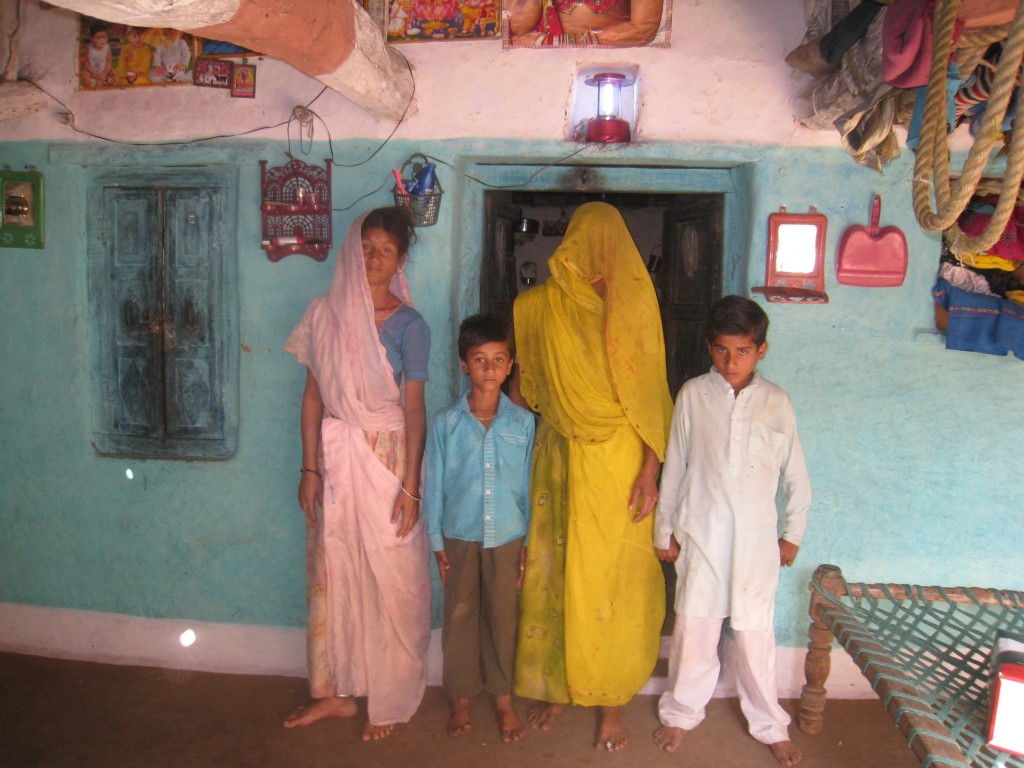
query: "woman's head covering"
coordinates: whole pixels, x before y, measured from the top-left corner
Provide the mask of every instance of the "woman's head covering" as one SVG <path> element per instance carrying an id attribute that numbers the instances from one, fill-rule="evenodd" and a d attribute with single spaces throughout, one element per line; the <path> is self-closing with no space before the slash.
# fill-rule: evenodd
<path id="1" fill-rule="evenodd" d="M 596 311 L 609 315 L 614 311 L 615 305 L 626 299 L 639 300 L 646 306 L 651 300 L 657 310 L 657 302 L 647 270 L 621 215 L 617 209 L 607 203 L 593 202 L 582 205 L 572 216 L 563 240 L 549 261 L 551 273 L 564 290 L 577 301 Z M 592 287 L 599 280 L 605 280 L 605 295 L 603 300 Z"/>
<path id="2" fill-rule="evenodd" d="M 533 313 L 526 307 L 538 307 L 532 300 L 516 306 L 516 327 L 524 397 L 564 435 L 581 439 L 606 439 L 616 420 L 612 414 L 622 412 L 646 443 L 663 458 L 672 405 L 667 384 L 665 352 L 659 306 L 649 274 L 620 213 L 612 205 L 597 202 L 584 204 L 574 213 L 561 244 L 549 260 L 552 277 L 536 294 L 546 296 L 545 306 Z M 604 280 L 604 298 L 595 291 L 594 283 Z"/>
<path id="3" fill-rule="evenodd" d="M 353 222 L 340 249 L 330 292 L 314 300 L 286 344 L 285 349 L 295 355 L 300 363 L 308 366 L 317 380 L 327 413 L 366 430 L 385 430 L 401 427 L 404 417 L 400 402 L 400 393 L 375 325 L 372 299 L 366 277 L 362 248 L 362 225 L 367 214 L 363 213 Z M 408 283 L 400 269 L 392 278 L 390 288 L 402 301 L 411 305 Z"/>
<path id="4" fill-rule="evenodd" d="M 332 310 L 339 322 L 350 331 L 357 327 L 361 327 L 370 332 L 374 339 L 378 338 L 374 317 L 373 303 L 367 280 L 362 248 L 362 226 L 369 213 L 362 213 L 351 225 L 339 252 L 338 260 L 329 293 L 329 299 Z M 392 277 L 389 287 L 392 293 L 411 306 L 411 299 L 408 284 L 403 271 L 400 267 Z M 400 254 L 403 260 L 407 254 Z"/>

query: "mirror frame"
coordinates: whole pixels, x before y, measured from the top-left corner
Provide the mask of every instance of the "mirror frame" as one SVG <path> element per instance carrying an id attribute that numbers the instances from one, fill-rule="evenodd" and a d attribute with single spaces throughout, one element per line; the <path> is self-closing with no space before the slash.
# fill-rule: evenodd
<path id="1" fill-rule="evenodd" d="M 769 302 L 790 303 L 828 303 L 828 297 L 824 290 L 824 269 L 827 216 L 818 213 L 815 206 L 811 206 L 808 213 L 789 213 L 785 206 L 781 206 L 779 212 L 770 214 L 768 222 L 768 242 L 766 276 L 765 285 L 751 288 L 755 292 L 763 294 Z M 779 229 L 785 225 L 810 225 L 816 228 L 812 270 L 806 273 L 783 272 L 778 269 Z"/>

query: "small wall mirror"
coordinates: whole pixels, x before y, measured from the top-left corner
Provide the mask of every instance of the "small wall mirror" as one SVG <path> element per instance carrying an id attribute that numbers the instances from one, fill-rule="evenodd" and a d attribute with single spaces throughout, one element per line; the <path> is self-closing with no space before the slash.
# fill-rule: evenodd
<path id="1" fill-rule="evenodd" d="M 807 214 L 790 214 L 783 205 L 779 212 L 769 215 L 769 222 L 766 285 L 752 288 L 753 292 L 764 294 L 769 302 L 791 302 L 828 303 L 828 297 L 824 290 L 824 259 L 827 218 L 812 206 Z"/>

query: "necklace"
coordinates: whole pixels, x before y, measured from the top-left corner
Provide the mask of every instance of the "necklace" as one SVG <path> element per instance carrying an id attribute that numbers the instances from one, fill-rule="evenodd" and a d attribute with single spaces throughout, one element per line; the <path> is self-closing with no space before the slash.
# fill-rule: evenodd
<path id="1" fill-rule="evenodd" d="M 374 308 L 375 323 L 378 328 L 400 308 L 404 302 L 400 301 L 393 307 L 391 307 L 391 296 L 389 295 L 387 304 L 381 309 Z M 385 313 L 379 317 L 378 313 Z"/>
<path id="2" fill-rule="evenodd" d="M 482 422 L 488 422 L 493 420 L 496 416 L 497 408 L 487 411 L 476 409 L 470 407 L 469 409 L 472 415 Z"/>

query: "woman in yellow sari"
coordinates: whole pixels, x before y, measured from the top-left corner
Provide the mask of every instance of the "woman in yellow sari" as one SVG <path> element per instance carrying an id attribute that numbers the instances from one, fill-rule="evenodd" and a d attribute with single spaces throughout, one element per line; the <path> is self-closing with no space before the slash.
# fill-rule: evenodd
<path id="1" fill-rule="evenodd" d="M 566 703 L 601 707 L 595 747 L 615 752 L 625 746 L 628 736 L 618 712 L 647 682 L 658 658 L 665 607 L 664 579 L 652 544 L 652 511 L 657 499 L 657 472 L 663 457 L 673 404 L 667 386 L 664 342 L 658 305 L 651 279 L 618 210 L 604 203 L 586 203 L 575 212 L 562 242 L 549 261 L 551 279 L 519 297 L 513 307 L 519 368 L 511 394 L 542 416 L 536 439 L 531 487 L 532 519 L 523 589 L 514 693 L 545 702 L 528 713 L 532 726 L 547 730 Z"/>

